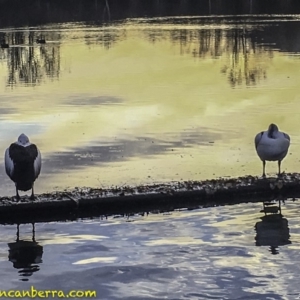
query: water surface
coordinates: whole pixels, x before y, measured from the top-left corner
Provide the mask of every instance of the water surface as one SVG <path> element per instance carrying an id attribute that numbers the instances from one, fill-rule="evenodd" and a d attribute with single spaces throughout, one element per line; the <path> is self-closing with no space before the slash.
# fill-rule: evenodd
<path id="1" fill-rule="evenodd" d="M 296 112 L 299 108 L 299 15 L 274 15 L 270 14 L 250 15 L 248 8 L 243 15 L 208 15 L 171 17 L 135 18 L 121 19 L 103 24 L 98 22 L 67 22 L 33 26 L 8 27 L 0 29 L 0 37 L 10 44 L 9 49 L 0 49 L 0 152 L 4 153 L 6 147 L 23 131 L 39 146 L 43 157 L 43 171 L 35 186 L 38 193 L 85 186 L 95 187 L 215 178 L 222 176 L 261 175 L 261 166 L 254 149 L 254 136 L 274 121 L 292 137 L 290 153 L 283 163 L 282 169 L 290 172 L 298 171 L 299 157 L 298 118 Z M 297 202 L 289 200 L 283 208 L 284 218 L 271 223 L 262 221 L 261 204 L 250 204 L 177 211 L 171 213 L 97 218 L 69 222 L 36 224 L 35 240 L 32 240 L 31 225 L 20 225 L 19 240 L 16 241 L 16 226 L 1 226 L 0 263 L 3 274 L 0 289 L 28 289 L 32 284 L 38 289 L 96 289 L 99 299 L 295 299 L 299 296 L 299 254 L 299 223 Z M 13 183 L 6 177 L 2 163 L 0 195 L 14 195 Z M 272 175 L 276 170 L 276 164 L 267 164 L 267 172 Z M 36 38 L 45 38 L 47 43 L 43 45 L 35 43 Z"/>
<path id="2" fill-rule="evenodd" d="M 242 16 L 221 16 L 142 18 L 112 22 L 107 25 L 98 25 L 86 23 L 68 23 L 31 27 L 2 29 L 2 35 L 12 47 L 0 50 L 0 78 L 1 113 L 0 128 L 0 153 L 23 131 L 40 147 L 43 157 L 42 174 L 36 185 L 36 192 L 60 190 L 77 186 L 101 186 L 163 182 L 177 180 L 198 180 L 223 176 L 260 175 L 262 166 L 254 150 L 253 138 L 256 133 L 267 128 L 272 121 L 292 136 L 292 143 L 289 155 L 283 163 L 283 171 L 297 171 L 299 147 L 297 110 L 299 105 L 298 64 L 298 41 L 299 15 L 246 15 Z M 11 183 L 2 171 L 0 190 L 2 195 L 10 195 L 14 193 Z M 267 172 L 273 174 L 276 170 L 276 164 L 267 164 Z M 48 43 L 44 45 L 35 43 L 37 37 L 44 37 Z"/>
<path id="3" fill-rule="evenodd" d="M 14 242 L 16 226 L 2 226 L 0 247 L 1 255 L 0 263 L 2 271 L 6 274 L 1 281 L 0 289 L 28 289 L 32 285 L 37 289 L 61 289 L 66 292 L 73 289 L 97 290 L 98 299 L 257 299 L 295 299 L 299 294 L 299 268 L 298 264 L 300 239 L 298 209 L 298 202 L 289 201 L 282 208 L 284 217 L 268 225 L 268 221 L 262 221 L 261 203 L 177 211 L 161 214 L 137 215 L 128 217 L 116 216 L 105 219 L 97 218 L 75 222 L 36 224 L 35 240 L 43 249 L 43 253 L 32 249 L 36 256 L 36 263 L 32 262 L 25 268 L 8 261 L 8 243 Z M 31 241 L 31 225 L 20 225 L 20 239 Z"/>

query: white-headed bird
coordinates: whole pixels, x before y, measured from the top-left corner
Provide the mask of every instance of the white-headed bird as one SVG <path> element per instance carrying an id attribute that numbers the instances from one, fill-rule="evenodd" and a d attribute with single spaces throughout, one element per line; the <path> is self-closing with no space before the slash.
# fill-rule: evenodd
<path id="1" fill-rule="evenodd" d="M 281 171 L 280 166 L 281 168 L 281 162 L 287 154 L 290 143 L 290 138 L 288 134 L 279 131 L 278 126 L 274 124 L 270 124 L 268 130 L 258 133 L 255 138 L 255 145 L 258 156 L 262 160 L 263 164 L 263 172 L 262 176 L 264 177 L 266 176 L 265 171 L 266 161 L 278 161 L 278 174 L 280 175 Z"/>
<path id="2" fill-rule="evenodd" d="M 5 165 L 6 173 L 15 184 L 16 188 L 16 195 L 17 199 L 21 199 L 18 192 L 19 190 L 23 191 L 32 190 L 31 199 L 34 200 L 34 188 L 33 190 L 34 183 L 40 173 L 41 167 L 41 155 L 39 150 L 35 144 L 30 143 L 29 139 L 26 135 L 22 133 L 18 138 L 16 142 L 11 144 L 9 148 L 6 149 L 5 154 Z"/>

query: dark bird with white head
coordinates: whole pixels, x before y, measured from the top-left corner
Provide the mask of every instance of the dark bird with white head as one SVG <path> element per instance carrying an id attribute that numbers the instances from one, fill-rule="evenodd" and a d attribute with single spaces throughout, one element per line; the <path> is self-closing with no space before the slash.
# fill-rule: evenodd
<path id="1" fill-rule="evenodd" d="M 17 191 L 27 191 L 31 189 L 32 191 L 30 199 L 34 200 L 34 191 L 33 187 L 35 181 L 39 175 L 41 170 L 41 155 L 39 150 L 35 144 L 30 143 L 29 139 L 26 135 L 22 133 L 18 138 L 16 142 L 11 144 L 9 148 L 6 149 L 5 154 L 5 165 L 6 173 L 15 184 L 16 188 L 16 195 L 17 199 L 20 199 L 19 192 Z"/>
<path id="2" fill-rule="evenodd" d="M 267 131 L 263 131 L 259 133 L 255 136 L 255 146 L 257 153 L 259 157 L 263 163 L 263 177 L 266 177 L 265 171 L 266 161 L 278 161 L 278 175 L 282 174 L 281 173 L 281 162 L 285 157 L 287 155 L 290 144 L 290 136 L 284 132 L 279 131 L 278 126 L 274 124 L 270 124 Z"/>

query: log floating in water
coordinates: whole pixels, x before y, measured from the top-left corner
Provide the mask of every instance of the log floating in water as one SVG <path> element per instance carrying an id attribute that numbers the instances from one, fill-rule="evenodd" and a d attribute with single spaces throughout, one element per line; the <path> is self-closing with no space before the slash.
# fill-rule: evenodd
<path id="1" fill-rule="evenodd" d="M 300 174 L 294 173 L 292 174 L 284 174 L 279 177 L 272 177 L 264 179 L 256 177 L 250 176 L 226 179 L 220 179 L 201 181 L 193 181 L 175 182 L 167 184 L 160 184 L 131 187 L 133 186 L 118 187 L 106 189 L 76 188 L 72 191 L 58 192 L 39 195 L 35 202 L 25 197 L 18 201 L 13 198 L 4 197 L 0 199 L 0 223 L 4 224 L 11 223 L 46 222 L 64 220 L 73 220 L 77 218 L 116 214 L 124 214 L 138 212 L 146 212 L 154 210 L 164 211 L 179 208 L 193 208 L 201 206 L 208 206 L 234 204 L 248 202 L 268 201 L 279 197 L 282 199 L 296 197 L 300 197 Z"/>

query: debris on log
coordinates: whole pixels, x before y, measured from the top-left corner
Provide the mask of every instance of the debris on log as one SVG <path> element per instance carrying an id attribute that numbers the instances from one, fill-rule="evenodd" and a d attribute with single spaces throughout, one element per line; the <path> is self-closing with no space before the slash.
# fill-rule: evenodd
<path id="1" fill-rule="evenodd" d="M 159 184 L 136 186 L 128 186 L 94 189 L 96 188 L 76 188 L 69 190 L 38 195 L 34 201 L 24 196 L 18 202 L 15 197 L 0 197 L 0 224 L 46 222 L 64 220 L 73 220 L 87 217 L 144 212 L 156 210 L 165 211 L 180 208 L 193 208 L 250 202 L 269 201 L 275 199 L 295 198 L 300 197 L 300 174 L 294 173 L 292 174 L 283 174 L 278 177 L 261 178 L 250 176 L 235 178 L 222 178 L 213 180 L 173 182 L 166 184 Z"/>

